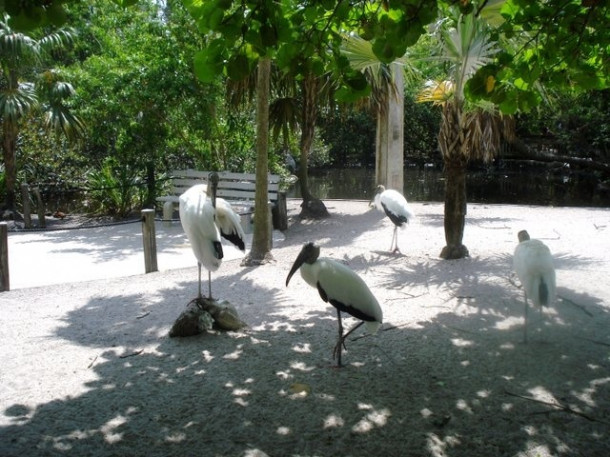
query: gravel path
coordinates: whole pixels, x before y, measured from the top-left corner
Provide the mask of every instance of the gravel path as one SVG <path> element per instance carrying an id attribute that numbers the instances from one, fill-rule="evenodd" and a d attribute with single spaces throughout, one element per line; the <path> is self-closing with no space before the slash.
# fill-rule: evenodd
<path id="1" fill-rule="evenodd" d="M 273 249 L 274 262 L 261 267 L 241 267 L 238 259 L 226 262 L 212 278 L 215 295 L 232 303 L 248 326 L 243 332 L 213 333 L 173 340 L 166 335 L 176 317 L 196 293 L 197 272 L 194 266 L 148 274 L 13 290 L 0 294 L 0 455 L 4 457 L 41 456 L 470 456 L 610 456 L 610 260 L 610 211 L 603 209 L 530 207 L 503 205 L 470 205 L 464 241 L 472 257 L 452 262 L 437 258 L 444 244 L 442 204 L 412 204 L 419 219 L 398 235 L 402 255 L 388 255 L 392 229 L 390 221 L 361 201 L 327 201 L 332 217 L 321 221 L 299 221 L 297 201 L 290 201 L 291 227 Z M 334 312 L 297 274 L 286 289 L 285 276 L 305 241 L 319 242 L 324 256 L 342 260 L 363 277 L 384 308 L 384 326 L 374 338 L 361 333 L 347 343 L 343 369 L 333 368 L 332 352 L 337 326 Z M 523 344 L 523 296 L 510 264 L 520 229 L 547 243 L 555 257 L 559 299 L 543 314 L 531 313 L 530 344 Z"/>

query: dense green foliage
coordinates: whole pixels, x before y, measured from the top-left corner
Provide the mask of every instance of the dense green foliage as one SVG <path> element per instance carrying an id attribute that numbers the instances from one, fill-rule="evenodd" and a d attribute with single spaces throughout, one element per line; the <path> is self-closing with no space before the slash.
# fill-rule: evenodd
<path id="1" fill-rule="evenodd" d="M 92 182 L 130 182 L 138 187 L 129 197 L 115 198 L 112 205 L 92 192 L 98 208 L 119 214 L 127 211 L 121 198 L 133 205 L 149 204 L 165 173 L 175 167 L 253 171 L 256 159 L 253 104 L 245 97 L 239 105 L 225 103 L 227 81 L 241 84 L 253 75 L 260 56 L 272 57 L 275 75 L 289 76 L 296 88 L 311 73 L 321 79 L 330 101 L 353 101 L 372 92 L 362 73 L 353 70 L 341 49 L 344 33 L 353 32 L 370 41 L 376 57 L 383 62 L 393 61 L 420 40 L 423 57 L 432 57 L 438 49 L 427 29 L 450 4 L 461 13 L 478 12 L 482 4 L 499 7 L 505 20 L 497 24 L 491 37 L 501 51 L 466 84 L 465 96 L 470 100 L 491 100 L 506 112 L 530 111 L 518 117 L 524 136 L 548 130 L 567 146 L 570 153 L 607 160 L 608 142 L 608 92 L 590 92 L 608 87 L 608 8 L 604 2 L 573 0 L 537 2 L 509 0 L 503 6 L 497 1 L 396 0 L 391 2 L 349 1 L 239 0 L 171 0 L 161 3 L 152 0 L 76 1 L 48 0 L 5 0 L 0 7 L 10 14 L 9 24 L 37 36 L 59 24 L 69 24 L 79 35 L 71 51 L 54 53 L 59 75 L 74 84 L 76 98 L 64 101 L 86 124 L 86 137 L 75 147 L 63 138 L 48 135 L 36 113 L 23 119 L 17 155 L 20 182 L 61 183 L 61 189 L 80 188 L 98 189 Z M 345 111 L 333 115 L 335 107 L 320 102 L 321 117 L 316 124 L 319 130 L 310 157 L 316 157 L 315 166 L 373 164 L 376 119 L 364 113 Z M 440 118 L 438 107 L 416 104 L 408 95 L 405 104 L 405 161 L 437 160 L 437 141 Z M 284 150 L 298 151 L 295 138 L 301 125 L 302 92 L 287 94 L 272 87 L 272 104 L 282 98 L 293 110 L 294 118 L 288 122 L 294 131 L 287 135 L 274 137 L 270 146 L 269 163 L 275 173 L 284 159 Z M 449 64 L 422 60 L 417 65 L 424 78 L 435 78 L 449 70 Z M 551 109 L 536 108 L 548 93 L 560 93 Z M 589 91 L 579 96 L 575 89 Z"/>

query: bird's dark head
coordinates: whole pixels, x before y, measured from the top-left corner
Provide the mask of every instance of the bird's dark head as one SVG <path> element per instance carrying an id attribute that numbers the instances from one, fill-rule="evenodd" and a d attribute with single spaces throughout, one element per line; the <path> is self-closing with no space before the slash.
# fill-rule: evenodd
<path id="1" fill-rule="evenodd" d="M 320 252 L 320 247 L 315 245 L 312 241 L 304 245 L 293 265 L 287 277 L 286 282 L 287 287 L 291 278 L 298 269 L 305 263 L 312 264 L 318 259 Z"/>
<path id="2" fill-rule="evenodd" d="M 385 187 L 382 185 L 377 185 L 375 189 L 375 192 L 372 200 L 370 201 L 369 206 L 369 207 L 374 208 L 376 205 L 376 200 L 381 193 L 385 191 Z"/>
<path id="3" fill-rule="evenodd" d="M 211 184 L 215 186 L 218 184 L 219 180 L 219 176 L 217 172 L 210 172 L 208 176 L 208 180 Z"/>
<path id="4" fill-rule="evenodd" d="M 210 185 L 207 192 L 211 199 L 213 207 L 215 208 L 216 206 L 216 193 L 219 180 L 219 178 L 218 173 L 214 172 L 210 172 L 208 175 L 208 181 Z"/>
<path id="5" fill-rule="evenodd" d="M 518 232 L 518 238 L 519 242 L 524 242 L 522 241 L 530 240 L 530 237 L 527 231 L 525 230 L 520 230 L 522 231 Z"/>

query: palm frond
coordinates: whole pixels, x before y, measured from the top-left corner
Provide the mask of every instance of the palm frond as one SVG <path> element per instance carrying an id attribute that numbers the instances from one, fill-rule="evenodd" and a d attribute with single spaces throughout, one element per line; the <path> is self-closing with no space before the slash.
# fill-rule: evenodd
<path id="1" fill-rule="evenodd" d="M 14 123 L 29 112 L 38 104 L 38 99 L 33 84 L 25 83 L 14 89 L 8 89 L 0 92 L 0 116 L 6 121 Z"/>
<path id="2" fill-rule="evenodd" d="M 424 87 L 418 94 L 415 100 L 420 103 L 429 102 L 438 105 L 443 104 L 452 98 L 455 88 L 455 84 L 451 81 L 447 80 L 439 81 L 428 80 Z"/>

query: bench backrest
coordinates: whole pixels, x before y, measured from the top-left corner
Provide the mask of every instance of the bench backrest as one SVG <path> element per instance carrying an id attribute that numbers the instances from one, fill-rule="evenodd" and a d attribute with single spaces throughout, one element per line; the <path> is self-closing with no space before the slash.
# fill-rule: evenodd
<path id="1" fill-rule="evenodd" d="M 256 187 L 256 174 L 250 173 L 218 172 L 219 180 L 217 192 L 217 196 L 223 198 L 231 200 L 254 200 Z M 172 186 L 172 194 L 178 196 L 195 184 L 207 184 L 210 171 L 203 171 L 188 169 L 186 170 L 175 170 L 171 172 Z M 278 175 L 268 174 L 268 199 L 273 202 L 277 202 L 281 177 Z"/>

